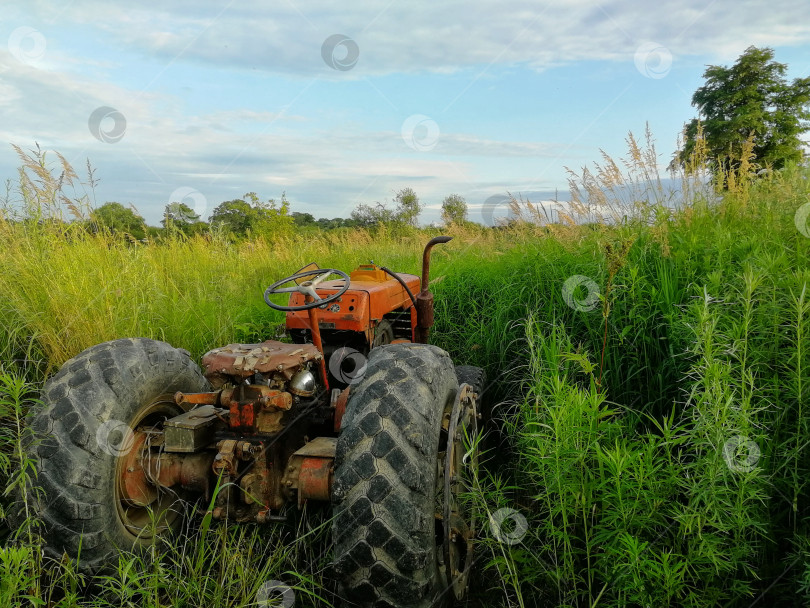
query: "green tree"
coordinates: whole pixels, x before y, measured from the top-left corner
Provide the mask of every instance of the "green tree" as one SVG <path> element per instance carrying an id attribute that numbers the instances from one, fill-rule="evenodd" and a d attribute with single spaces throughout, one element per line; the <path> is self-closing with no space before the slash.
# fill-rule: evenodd
<path id="1" fill-rule="evenodd" d="M 468 208 L 465 199 L 459 195 L 455 194 L 451 194 L 444 198 L 442 205 L 441 218 L 445 225 L 454 224 L 464 224 L 467 220 L 467 216 Z"/>
<path id="2" fill-rule="evenodd" d="M 178 230 L 187 236 L 191 236 L 195 234 L 199 234 L 206 231 L 208 224 L 200 219 L 200 216 L 190 207 L 183 203 L 177 202 L 173 202 L 166 205 L 161 223 L 165 229 L 169 230 L 171 228 Z"/>
<path id="3" fill-rule="evenodd" d="M 271 236 L 290 232 L 295 224 L 295 219 L 289 214 L 289 204 L 283 192 L 281 202 L 277 204 L 274 199 L 270 199 L 266 202 L 262 202 L 254 191 L 245 194 L 243 199 L 236 199 L 224 202 L 215 208 L 209 219 L 213 228 L 222 230 L 238 238 L 244 238 L 250 235 L 260 235 Z"/>
<path id="4" fill-rule="evenodd" d="M 96 230 L 102 227 L 106 228 L 114 232 L 126 233 L 139 240 L 145 238 L 146 230 L 144 218 L 136 213 L 133 208 L 128 208 L 117 202 L 108 202 L 92 211 L 90 217 L 91 225 L 91 230 Z"/>
<path id="5" fill-rule="evenodd" d="M 418 197 L 412 188 L 406 187 L 397 192 L 394 199 L 396 206 L 392 209 L 386 203 L 377 202 L 373 205 L 359 204 L 351 213 L 351 220 L 347 221 L 346 225 L 368 227 L 380 224 L 391 224 L 403 226 L 418 226 L 418 217 L 423 208 Z"/>
<path id="6" fill-rule="evenodd" d="M 309 213 L 303 212 L 292 212 L 291 217 L 293 220 L 296 227 L 308 227 L 316 225 L 316 221 L 313 215 Z"/>
<path id="7" fill-rule="evenodd" d="M 376 202 L 374 206 L 363 204 L 359 204 L 351 213 L 351 219 L 357 226 L 366 227 L 370 227 L 379 224 L 386 224 L 395 221 L 395 212 L 390 209 L 383 203 Z"/>
<path id="8" fill-rule="evenodd" d="M 395 194 L 395 202 L 398 204 L 395 212 L 395 219 L 407 225 L 418 226 L 418 217 L 423 208 L 414 190 L 409 187 L 405 187 Z"/>
<path id="9" fill-rule="evenodd" d="M 742 155 L 742 145 L 749 137 L 753 137 L 753 162 L 759 165 L 780 168 L 789 162 L 796 162 L 802 159 L 802 141 L 799 136 L 808 129 L 810 94 L 810 78 L 798 78 L 789 84 L 785 77 L 786 65 L 773 61 L 773 49 L 750 46 L 732 67 L 710 66 L 704 72 L 705 84 L 694 92 L 692 103 L 699 110 L 700 118 L 691 120 L 686 126 L 684 148 L 676 156 L 674 164 L 686 164 L 696 147 L 699 131 L 702 127 L 709 160 L 715 170 L 726 171 L 735 167 Z"/>

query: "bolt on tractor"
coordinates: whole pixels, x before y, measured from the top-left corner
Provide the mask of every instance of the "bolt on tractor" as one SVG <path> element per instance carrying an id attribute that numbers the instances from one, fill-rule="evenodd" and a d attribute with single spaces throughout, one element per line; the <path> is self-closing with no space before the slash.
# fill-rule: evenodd
<path id="1" fill-rule="evenodd" d="M 263 524 L 284 520 L 289 509 L 315 500 L 332 505 L 335 572 L 341 597 L 355 605 L 424 607 L 460 601 L 466 594 L 473 557 L 475 522 L 470 501 L 461 499 L 477 461 L 476 440 L 481 419 L 484 371 L 476 367 L 454 366 L 447 352 L 427 343 L 433 320 L 433 297 L 428 287 L 431 247 L 451 239 L 437 236 L 424 249 L 422 276 L 399 274 L 373 263 L 363 264 L 349 274 L 312 265 L 267 287 L 266 304 L 285 313 L 290 342 L 269 340 L 256 344 L 229 344 L 204 354 L 201 371 L 186 351 L 149 339 L 119 339 L 89 348 L 64 364 L 42 390 L 43 408 L 31 415 L 35 438 L 30 451 L 38 469 L 36 507 L 50 554 L 80 557 L 84 568 L 101 570 L 119 548 L 131 550 L 151 544 L 154 535 L 176 529 L 184 512 L 177 501 L 203 500 L 213 519 Z M 289 298 L 284 306 L 275 302 L 276 293 Z"/>

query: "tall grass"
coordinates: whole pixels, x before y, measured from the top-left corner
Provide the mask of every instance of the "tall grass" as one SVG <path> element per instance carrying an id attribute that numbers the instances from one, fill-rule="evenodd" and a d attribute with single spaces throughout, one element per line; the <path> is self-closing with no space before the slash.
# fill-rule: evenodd
<path id="1" fill-rule="evenodd" d="M 540 207 L 514 202 L 515 223 L 497 230 L 454 225 L 452 242 L 434 249 L 433 272 L 437 323 L 431 338 L 459 362 L 486 367 L 501 438 L 495 465 L 481 475 L 477 487 L 483 515 L 480 565 L 496 576 L 476 579 L 480 605 L 577 607 L 810 605 L 808 398 L 810 394 L 810 242 L 794 226 L 795 210 L 810 199 L 809 171 L 793 167 L 753 184 L 752 169 L 724 180 L 727 190 L 720 197 L 695 166 L 669 191 L 658 175 L 657 157 L 649 135 L 646 146 L 629 137 L 627 159 L 604 159 L 592 169 L 571 174 L 573 202 L 552 224 Z M 233 243 L 212 234 L 140 244 L 109 234 L 95 234 L 42 219 L 0 222 L 0 352 L 6 371 L 24 375 L 35 386 L 70 357 L 98 342 L 125 336 L 157 337 L 199 355 L 217 344 L 272 338 L 283 319 L 260 299 L 265 285 L 309 262 L 345 269 L 370 259 L 400 271 L 418 272 L 422 245 L 435 231 L 359 230 Z M 29 592 L 60 605 L 248 605 L 267 576 L 298 587 L 297 600 L 319 606 L 333 599 L 326 576 L 329 546 L 317 519 L 299 519 L 297 531 L 192 526 L 152 558 L 122 555 L 116 574 L 97 582 L 94 594 L 70 563 L 35 565 L 36 540 L 11 542 L 0 553 L 0 569 L 17 582 L 15 602 Z M 525 517 L 529 526 L 519 542 L 504 543 L 488 519 L 505 507 Z M 570 300 L 587 298 L 582 289 L 566 296 L 563 286 L 575 275 L 591 280 L 598 292 L 592 306 L 570 306 Z M 42 194 L 26 183 L 23 196 L 59 202 L 59 183 L 49 183 L 47 164 L 36 172 Z M 0 446 L 13 472 L 15 437 Z M 4 427 L 17 434 L 10 411 L 1 413 Z"/>

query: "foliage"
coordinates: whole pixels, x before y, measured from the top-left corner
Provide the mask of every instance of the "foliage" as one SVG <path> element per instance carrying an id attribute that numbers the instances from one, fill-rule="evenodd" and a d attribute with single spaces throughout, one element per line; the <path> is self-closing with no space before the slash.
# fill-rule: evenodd
<path id="1" fill-rule="evenodd" d="M 223 202 L 215 208 L 209 219 L 212 227 L 234 237 L 245 238 L 250 235 L 267 237 L 280 234 L 288 233 L 294 224 L 294 220 L 289 213 L 289 203 L 283 193 L 279 204 L 273 198 L 263 203 L 255 192 L 249 192 L 241 199 Z"/>
<path id="2" fill-rule="evenodd" d="M 413 188 L 407 187 L 396 192 L 394 201 L 396 205 L 392 210 L 384 203 L 377 202 L 374 206 L 363 204 L 358 205 L 351 213 L 351 218 L 358 227 L 370 227 L 378 225 L 385 225 L 413 227 L 418 226 L 418 217 L 423 208 Z"/>
<path id="3" fill-rule="evenodd" d="M 407 187 L 398 191 L 395 196 L 395 201 L 397 205 L 395 214 L 396 220 L 407 225 L 414 226 L 418 226 L 418 217 L 422 210 L 423 206 L 415 192 L 412 188 Z"/>
<path id="4" fill-rule="evenodd" d="M 442 221 L 445 225 L 454 224 L 464 224 L 467 220 L 467 216 L 468 208 L 465 199 L 459 195 L 455 194 L 451 194 L 444 198 L 442 205 L 441 217 Z"/>
<path id="5" fill-rule="evenodd" d="M 678 153 L 677 160 L 683 164 L 694 153 L 700 124 L 706 141 L 709 158 L 716 164 L 715 169 L 729 171 L 743 156 L 743 142 L 753 137 L 753 162 L 761 167 L 780 169 L 787 164 L 802 161 L 802 142 L 800 135 L 807 130 L 810 117 L 810 77 L 794 79 L 791 84 L 785 79 L 786 65 L 773 60 L 773 49 L 750 46 L 731 67 L 711 65 L 704 72 L 705 84 L 694 93 L 691 103 L 699 109 L 700 119 L 692 119 L 686 126 L 684 149 Z"/>
<path id="6" fill-rule="evenodd" d="M 128 208 L 117 202 L 108 202 L 103 205 L 93 210 L 90 215 L 91 224 L 90 229 L 106 228 L 114 232 L 129 234 L 134 238 L 140 240 L 144 239 L 146 235 L 146 228 L 144 219 L 132 208 Z"/>
<path id="7" fill-rule="evenodd" d="M 184 203 L 173 202 L 166 205 L 163 218 L 161 224 L 167 232 L 176 231 L 186 236 L 204 233 L 208 228 L 208 224 L 200 220 L 200 216 L 190 207 Z"/>

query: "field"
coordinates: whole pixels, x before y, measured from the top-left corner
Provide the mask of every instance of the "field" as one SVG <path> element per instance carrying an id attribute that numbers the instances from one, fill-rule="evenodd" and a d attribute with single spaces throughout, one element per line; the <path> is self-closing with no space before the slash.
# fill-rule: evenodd
<path id="1" fill-rule="evenodd" d="M 810 427 L 807 409 L 810 392 L 810 239 L 799 210 L 810 203 L 810 170 L 796 166 L 752 182 L 745 170 L 719 194 L 696 178 L 685 178 L 677 192 L 667 194 L 656 177 L 655 154 L 631 142 L 629 157 L 619 164 L 607 159 L 587 173 L 572 176 L 577 189 L 571 217 L 545 224 L 538 208 L 514 201 L 515 223 L 493 230 L 470 224 L 447 229 L 454 241 L 435 250 L 433 268 L 437 321 L 432 340 L 460 362 L 486 367 L 496 420 L 489 429 L 496 456 L 480 472 L 473 498 L 482 506 L 481 539 L 471 605 L 537 607 L 810 606 Z M 32 472 L 19 447 L 25 438 L 24 417 L 43 381 L 68 359 L 93 344 L 120 337 L 149 336 L 189 350 L 196 358 L 215 345 L 273 337 L 284 318 L 261 302 L 263 287 L 309 262 L 346 269 L 371 259 L 399 271 L 416 272 L 423 244 L 437 231 L 414 229 L 341 230 L 234 243 L 216 236 L 176 237 L 144 244 L 111 234 L 93 234 L 40 216 L 40 221 L 0 221 L 0 461 L 6 506 Z M 93 579 L 81 574 L 73 563 L 42 558 L 35 520 L 5 530 L 0 556 L 0 606 L 255 606 L 267 585 L 289 585 L 297 606 L 325 606 L 336 601 L 329 575 L 329 512 L 317 509 L 296 519 L 294 527 L 226 527 L 197 516 L 180 535 L 159 541 L 154 552 L 138 556 L 122 553 L 114 573 Z M 26 205 L 53 211 L 58 197 L 43 201 L 28 191 Z"/>

